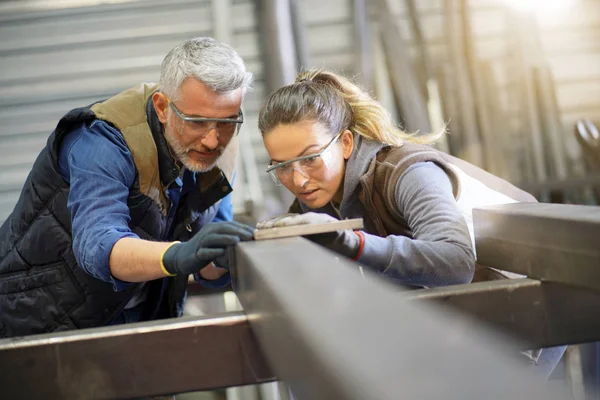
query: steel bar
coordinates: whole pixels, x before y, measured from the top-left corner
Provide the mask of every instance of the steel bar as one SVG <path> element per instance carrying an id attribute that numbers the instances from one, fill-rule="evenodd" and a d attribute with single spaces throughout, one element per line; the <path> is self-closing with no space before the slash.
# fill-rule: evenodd
<path id="1" fill-rule="evenodd" d="M 366 0 L 352 0 L 351 4 L 352 6 L 353 31 L 354 49 L 353 55 L 354 59 L 354 73 L 357 79 L 363 87 L 369 90 L 374 86 L 374 64 L 373 60 L 374 56 L 373 43 L 371 35 L 368 10 L 367 4 Z"/>
<path id="2" fill-rule="evenodd" d="M 540 399 L 563 398 L 564 394 L 548 393 L 533 374 L 508 355 L 516 349 L 506 339 L 450 310 L 441 310 L 430 305 L 406 301 L 404 292 L 397 287 L 367 272 L 362 275 L 355 264 L 301 237 L 242 243 L 236 247 L 234 278 L 234 287 L 245 310 L 264 356 L 276 375 L 290 385 L 295 399 L 347 399 L 502 399 L 517 398 Z"/>
<path id="3" fill-rule="evenodd" d="M 504 160 L 498 150 L 502 148 L 497 141 L 493 131 L 493 127 L 491 117 L 491 111 L 486 101 L 485 85 L 483 80 L 482 71 L 479 65 L 475 35 L 472 21 L 474 12 L 470 8 L 468 0 L 460 0 L 460 4 L 459 8 L 463 42 L 464 60 L 466 68 L 465 74 L 469 80 L 474 102 L 473 106 L 480 138 L 483 149 L 483 165 L 484 169 L 491 173 L 498 175 L 500 172 L 500 168 L 498 164 L 503 162 Z"/>
<path id="4" fill-rule="evenodd" d="M 516 279 L 477 283 L 414 291 L 407 294 L 408 299 L 423 301 L 434 301 L 461 311 L 475 318 L 477 323 L 484 322 L 499 330 L 511 335 L 521 340 L 523 349 L 548 347 L 560 345 L 596 341 L 600 341 L 600 321 L 597 317 L 600 313 L 600 292 L 583 289 L 561 284 L 543 283 L 537 280 L 525 279 Z"/>
<path id="5" fill-rule="evenodd" d="M 555 88 L 557 86 L 550 67 L 547 64 L 542 66 L 537 66 L 533 68 L 533 82 L 536 100 L 539 105 L 539 117 L 548 158 L 549 176 L 560 179 L 566 179 L 568 172 L 565 149 L 564 131 L 560 115 L 561 115 L 560 108 Z M 538 40 L 538 46 L 542 46 L 539 42 L 539 29 L 535 33 Z"/>
<path id="6" fill-rule="evenodd" d="M 289 0 L 260 0 L 256 2 L 257 20 L 259 28 L 259 41 L 264 67 L 265 92 L 268 93 L 276 90 L 282 86 L 294 83 L 297 73 L 297 59 L 296 46 L 292 24 L 292 19 Z M 282 204 L 292 204 L 293 197 L 289 191 L 281 186 L 278 192 Z"/>
<path id="7" fill-rule="evenodd" d="M 296 55 L 296 66 L 298 71 L 312 67 L 312 63 L 309 50 L 306 29 L 306 24 L 302 7 L 299 0 L 289 0 L 289 4 L 291 25 L 295 45 Z"/>
<path id="8" fill-rule="evenodd" d="M 531 278 L 600 290 L 600 247 L 597 242 L 600 235 L 600 207 L 558 204 L 516 203 L 474 209 L 473 214 L 477 257 L 480 264 L 525 275 Z"/>
<path id="9" fill-rule="evenodd" d="M 290 5 L 289 0 L 261 0 L 257 3 L 258 19 L 260 31 L 260 39 L 261 49 L 264 58 L 266 91 L 269 92 L 273 91 L 284 85 L 291 84 L 294 80 L 297 73 L 297 57 L 291 18 Z"/>
<path id="10" fill-rule="evenodd" d="M 457 154 L 461 158 L 481 167 L 484 163 L 482 143 L 479 136 L 473 92 L 468 74 L 468 67 L 465 55 L 463 26 L 460 17 L 460 9 L 462 4 L 460 0 L 444 0 L 443 4 L 444 14 L 444 28 L 452 75 L 455 86 L 456 103 L 459 114 L 446 116 L 451 119 L 459 119 L 462 138 L 462 147 Z"/>
<path id="11" fill-rule="evenodd" d="M 274 379 L 257 348 L 245 315 L 241 313 L 231 313 L 215 317 L 178 319 L 32 336 L 18 339 L 0 340 L 0 392 L 3 399 L 112 399 L 135 398 L 258 383 Z"/>
<path id="12" fill-rule="evenodd" d="M 400 29 L 393 15 L 391 0 L 379 0 L 376 2 L 379 12 L 380 32 L 393 89 L 399 104 L 404 127 L 410 132 L 431 133 L 431 126 L 425 100 L 409 61 Z"/>
<path id="13" fill-rule="evenodd" d="M 575 190 L 582 189 L 586 187 L 600 187 L 600 173 L 596 172 L 585 176 L 571 176 L 564 179 L 550 179 L 545 181 L 533 183 L 529 182 L 524 182 L 518 186 L 529 192 L 539 192 L 549 190 Z"/>

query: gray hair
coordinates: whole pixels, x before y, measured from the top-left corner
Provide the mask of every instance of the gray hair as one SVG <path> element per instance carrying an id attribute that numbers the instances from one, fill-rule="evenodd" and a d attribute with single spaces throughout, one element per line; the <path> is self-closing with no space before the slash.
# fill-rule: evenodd
<path id="1" fill-rule="evenodd" d="M 241 57 L 233 48 L 212 38 L 206 37 L 198 37 L 186 41 L 178 45 L 168 53 L 161 64 L 160 79 L 159 83 L 162 91 L 173 100 L 178 98 L 180 87 L 186 78 L 191 77 L 197 79 L 217 93 L 226 93 L 241 88 L 243 96 L 251 88 L 253 77 L 252 73 L 248 71 Z"/>

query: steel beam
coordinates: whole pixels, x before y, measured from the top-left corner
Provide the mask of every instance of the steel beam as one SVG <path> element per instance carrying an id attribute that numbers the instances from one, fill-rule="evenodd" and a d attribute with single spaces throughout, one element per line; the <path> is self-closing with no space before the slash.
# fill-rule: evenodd
<path id="1" fill-rule="evenodd" d="M 600 313 L 600 292 L 583 289 L 560 284 L 546 283 L 529 279 L 517 279 L 477 283 L 414 291 L 407 293 L 407 299 L 423 301 L 434 301 L 461 311 L 476 318 L 477 323 L 486 323 L 521 340 L 523 349 L 537 348 L 596 341 L 600 341 L 600 321 L 597 317 Z"/>
<path id="2" fill-rule="evenodd" d="M 531 372 L 508 355 L 516 351 L 514 345 L 507 344 L 506 339 L 450 310 L 441 310 L 430 305 L 406 301 L 405 294 L 395 286 L 369 273 L 361 274 L 356 264 L 299 237 L 267 241 L 247 242 L 236 246 L 234 287 L 247 314 L 254 333 L 266 359 L 276 375 L 289 384 L 296 399 L 445 399 L 553 399 L 564 398 L 564 393 L 549 393 Z"/>
<path id="3" fill-rule="evenodd" d="M 111 399 L 136 398 L 266 382 L 274 379 L 257 348 L 245 315 L 240 313 L 232 313 L 214 317 L 177 319 L 32 336 L 16 339 L 0 340 L 0 392 L 3 399 Z"/>
<path id="4" fill-rule="evenodd" d="M 473 216 L 478 263 L 485 265 L 525 275 L 531 278 L 600 290 L 600 248 L 598 240 L 600 236 L 600 207 L 558 204 L 516 203 L 473 209 Z"/>

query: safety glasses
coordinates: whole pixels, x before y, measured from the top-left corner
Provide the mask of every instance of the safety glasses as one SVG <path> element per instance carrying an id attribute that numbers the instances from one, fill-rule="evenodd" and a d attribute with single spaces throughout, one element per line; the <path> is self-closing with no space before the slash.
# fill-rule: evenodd
<path id="1" fill-rule="evenodd" d="M 239 133 L 241 126 L 244 121 L 243 114 L 241 110 L 240 111 L 237 118 L 212 118 L 196 116 L 188 116 L 182 113 L 168 97 L 163 93 L 169 105 L 181 122 L 178 130 L 181 135 L 185 131 L 200 137 L 206 136 L 212 129 L 216 130 L 219 140 L 228 140 Z"/>
<path id="2" fill-rule="evenodd" d="M 281 186 L 284 182 L 289 181 L 292 177 L 294 169 L 305 176 L 309 176 L 325 167 L 331 166 L 332 160 L 332 155 L 330 150 L 335 142 L 338 140 L 342 133 L 340 132 L 321 150 L 317 153 L 294 158 L 287 161 L 271 165 L 265 170 L 267 171 L 277 186 Z"/>

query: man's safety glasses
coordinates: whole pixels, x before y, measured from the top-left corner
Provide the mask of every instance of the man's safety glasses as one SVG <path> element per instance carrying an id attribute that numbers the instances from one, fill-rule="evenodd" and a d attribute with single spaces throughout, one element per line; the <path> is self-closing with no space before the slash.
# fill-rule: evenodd
<path id="1" fill-rule="evenodd" d="M 190 134 L 202 137 L 206 136 L 213 128 L 216 130 L 218 138 L 221 140 L 228 140 L 239 133 L 241 126 L 244 121 L 243 114 L 241 110 L 240 111 L 237 118 L 212 118 L 196 116 L 188 116 L 182 113 L 166 95 L 165 96 L 170 107 L 181 121 L 181 125 L 177 129 L 182 135 L 185 127 Z"/>

